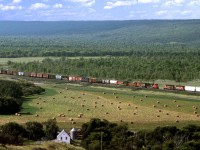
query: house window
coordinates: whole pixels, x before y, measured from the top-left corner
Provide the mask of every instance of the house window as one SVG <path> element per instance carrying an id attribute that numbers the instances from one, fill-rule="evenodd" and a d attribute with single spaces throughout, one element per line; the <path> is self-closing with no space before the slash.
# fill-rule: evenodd
<path id="1" fill-rule="evenodd" d="M 61 139 L 62 141 L 62 136 Z"/>
<path id="2" fill-rule="evenodd" d="M 66 139 L 67 141 L 67 136 Z"/>

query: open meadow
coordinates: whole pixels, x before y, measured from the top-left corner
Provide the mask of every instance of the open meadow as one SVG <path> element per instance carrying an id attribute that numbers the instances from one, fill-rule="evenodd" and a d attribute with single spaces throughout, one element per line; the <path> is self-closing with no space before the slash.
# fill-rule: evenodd
<path id="1" fill-rule="evenodd" d="M 28 121 L 36 121 L 43 122 L 51 118 L 56 118 L 60 128 L 64 128 L 69 129 L 73 127 L 79 128 L 83 123 L 88 121 L 92 118 L 99 118 L 118 123 L 127 123 L 130 128 L 135 130 L 144 129 L 152 129 L 158 126 L 173 125 L 181 127 L 192 123 L 196 124 L 200 123 L 200 118 L 199 114 L 200 102 L 199 95 L 191 95 L 175 93 L 171 93 L 159 91 L 138 90 L 134 90 L 123 88 L 110 88 L 95 86 L 90 86 L 75 84 L 61 83 L 63 84 L 45 83 L 39 83 L 40 86 L 46 89 L 46 93 L 44 95 L 27 97 L 23 104 L 23 108 L 21 112 L 21 116 L 9 115 L 0 115 L 0 123 L 3 124 L 7 122 L 15 121 L 19 123 L 24 123 Z"/>

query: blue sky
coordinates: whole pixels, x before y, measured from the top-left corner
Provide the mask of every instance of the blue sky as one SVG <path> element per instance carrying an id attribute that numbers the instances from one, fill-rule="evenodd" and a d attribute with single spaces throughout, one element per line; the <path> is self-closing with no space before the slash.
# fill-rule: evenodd
<path id="1" fill-rule="evenodd" d="M 10 20 L 33 21 L 37 20 L 42 21 L 79 20 L 127 20 L 150 19 L 200 19 L 200 0 L 0 0 L 0 20 Z"/>

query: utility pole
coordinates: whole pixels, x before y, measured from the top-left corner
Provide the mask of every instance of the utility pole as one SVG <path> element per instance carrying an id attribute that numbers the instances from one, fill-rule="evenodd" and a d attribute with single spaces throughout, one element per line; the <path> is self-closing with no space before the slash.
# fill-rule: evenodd
<path id="1" fill-rule="evenodd" d="M 101 132 L 101 150 L 103 150 L 103 145 L 102 134 L 102 130 Z"/>

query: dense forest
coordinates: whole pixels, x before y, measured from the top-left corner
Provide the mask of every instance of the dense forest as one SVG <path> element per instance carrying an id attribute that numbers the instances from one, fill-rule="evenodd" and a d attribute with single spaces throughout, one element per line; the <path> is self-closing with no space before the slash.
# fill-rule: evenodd
<path id="1" fill-rule="evenodd" d="M 199 54 L 200 36 L 200 20 L 141 20 L 139 21 L 77 21 L 43 22 L 26 22 L 0 21 L 0 57 L 14 57 L 47 56 L 124 56 L 136 55 L 138 56 L 146 54 L 156 55 L 162 53 L 181 53 L 190 52 L 194 54 L 194 55 Z"/>
<path id="2" fill-rule="evenodd" d="M 46 73 L 66 75 L 71 75 L 89 77 L 105 78 L 110 79 L 132 80 L 136 79 L 147 80 L 152 81 L 158 79 L 167 79 L 174 80 L 178 82 L 192 80 L 200 78 L 200 72 L 199 74 L 200 66 L 200 61 L 199 56 L 190 56 L 189 54 L 181 56 L 180 55 L 174 56 L 175 55 L 152 56 L 147 56 L 139 57 L 135 56 L 127 57 L 114 57 L 92 58 L 86 58 L 70 59 L 62 58 L 54 60 L 47 58 L 41 62 L 37 61 L 26 63 L 19 63 L 9 62 L 9 65 L 16 70 L 21 71 L 41 73 Z"/>

